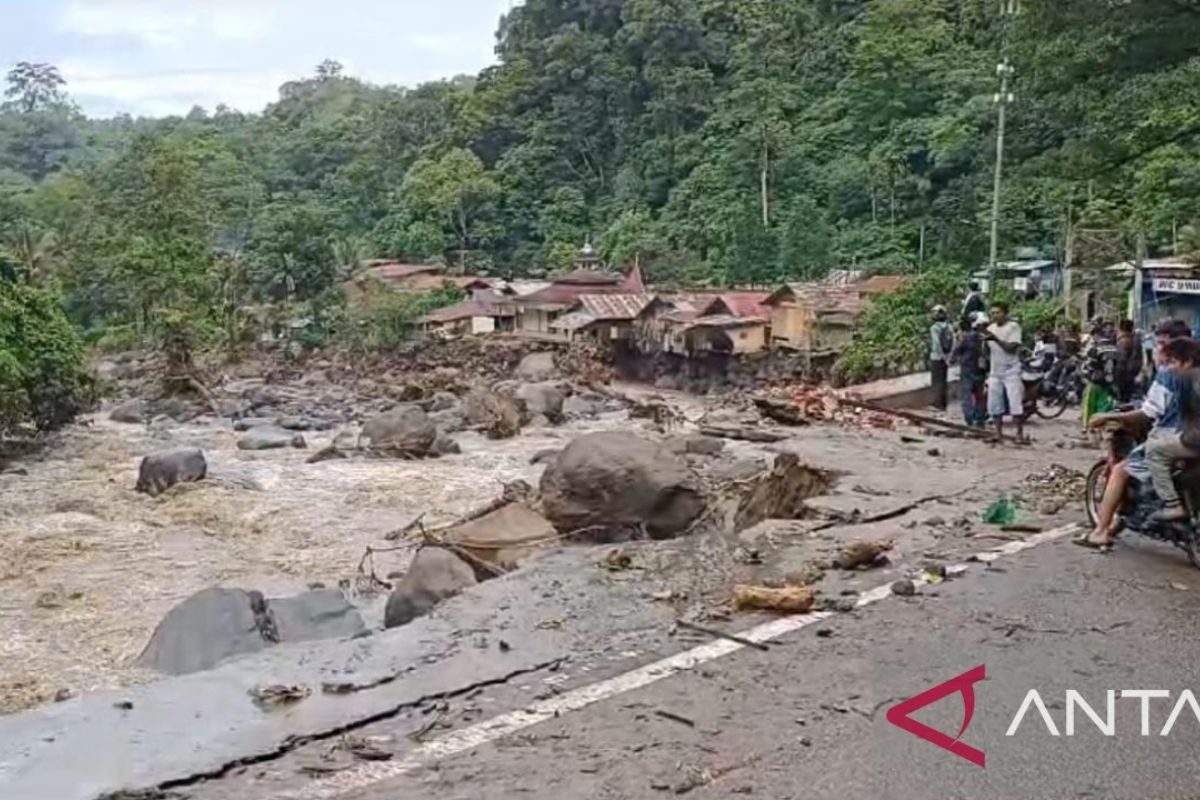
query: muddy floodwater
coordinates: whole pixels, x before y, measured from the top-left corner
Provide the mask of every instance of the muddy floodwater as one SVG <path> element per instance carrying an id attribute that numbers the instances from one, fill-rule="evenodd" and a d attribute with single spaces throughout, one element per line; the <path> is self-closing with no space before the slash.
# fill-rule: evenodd
<path id="1" fill-rule="evenodd" d="M 200 589 L 216 585 L 260 590 L 269 597 L 296 593 L 317 582 L 332 587 L 353 579 L 367 545 L 388 546 L 384 536 L 422 512 L 428 525 L 446 522 L 498 496 L 503 483 L 520 478 L 535 482 L 543 467 L 529 464 L 533 453 L 561 446 L 578 433 L 629 426 L 624 412 L 553 428 L 527 429 L 514 439 L 493 442 L 472 433 L 457 434 L 464 453 L 425 461 L 354 459 L 305 464 L 306 457 L 330 442 L 339 431 L 306 434 L 308 449 L 241 452 L 229 421 L 210 418 L 190 424 L 157 421 L 148 426 L 114 423 L 99 413 L 92 424 L 70 428 L 42 453 L 20 464 L 28 474 L 0 474 L 0 714 L 48 701 L 63 690 L 76 693 L 146 681 L 155 677 L 131 666 L 161 618 L 173 605 Z M 155 499 L 133 491 L 140 457 L 157 450 L 200 446 L 208 456 L 210 480 L 176 488 Z M 376 555 L 375 570 L 380 576 L 405 567 L 411 551 L 401 550 Z"/>

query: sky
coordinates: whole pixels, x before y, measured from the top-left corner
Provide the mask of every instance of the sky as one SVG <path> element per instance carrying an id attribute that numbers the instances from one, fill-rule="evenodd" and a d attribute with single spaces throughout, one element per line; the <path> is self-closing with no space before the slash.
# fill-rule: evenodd
<path id="1" fill-rule="evenodd" d="M 0 0 L 0 67 L 5 71 L 18 60 L 57 64 L 68 83 L 67 90 L 87 114 L 105 117 L 122 113 L 149 116 L 187 113 L 196 104 L 210 111 L 220 102 L 243 111 L 257 111 L 276 98 L 280 84 L 311 75 L 316 64 L 329 57 L 345 65 L 345 73 L 374 83 L 409 85 L 460 74 L 473 74 L 494 62 L 495 25 L 516 0 Z"/>

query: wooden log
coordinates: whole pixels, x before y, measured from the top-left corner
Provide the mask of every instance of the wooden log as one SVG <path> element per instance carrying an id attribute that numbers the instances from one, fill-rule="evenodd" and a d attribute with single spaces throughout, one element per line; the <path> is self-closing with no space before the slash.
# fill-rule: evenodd
<path id="1" fill-rule="evenodd" d="M 790 438 L 788 434 L 779 432 L 752 428 L 740 428 L 708 425 L 699 428 L 699 432 L 704 435 L 720 438 L 740 440 L 763 443 L 772 443 L 782 441 Z"/>
<path id="2" fill-rule="evenodd" d="M 837 398 L 840 405 L 894 416 L 924 425 L 956 431 L 975 438 L 994 440 L 998 437 L 994 431 L 973 428 L 969 426 L 898 409 L 892 409 L 872 403 L 846 398 Z"/>

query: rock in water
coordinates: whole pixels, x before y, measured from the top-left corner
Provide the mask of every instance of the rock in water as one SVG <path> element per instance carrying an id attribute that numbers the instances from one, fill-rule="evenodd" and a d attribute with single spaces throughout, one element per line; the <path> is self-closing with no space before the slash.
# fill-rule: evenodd
<path id="1" fill-rule="evenodd" d="M 212 668 L 229 657 L 256 652 L 280 642 L 295 642 L 356 636 L 366 629 L 360 614 L 338 590 L 325 589 L 308 591 L 289 598 L 266 600 L 260 592 L 223 588 L 209 588 L 196 593 L 173 608 L 158 625 L 147 646 L 137 660 L 138 665 L 175 676 Z"/>
<path id="2" fill-rule="evenodd" d="M 521 385 L 515 392 L 516 399 L 523 405 L 526 418 L 544 417 L 550 424 L 560 424 L 563 420 L 564 395 L 555 383 L 531 383 Z"/>
<path id="3" fill-rule="evenodd" d="M 464 405 L 467 424 L 483 430 L 489 439 L 504 439 L 513 437 L 519 433 L 522 420 L 520 410 L 515 399 L 505 394 L 477 387 L 467 395 Z"/>
<path id="4" fill-rule="evenodd" d="M 521 381 L 536 382 L 551 380 L 561 376 L 555 364 L 553 352 L 538 352 L 526 355 L 521 361 L 514 372 L 514 376 Z"/>
<path id="5" fill-rule="evenodd" d="M 237 443 L 238 449 L 254 451 L 292 447 L 297 448 L 306 448 L 306 441 L 301 434 L 273 427 L 257 427 L 249 430 Z"/>
<path id="6" fill-rule="evenodd" d="M 547 468 L 540 480 L 544 514 L 561 534 L 590 529 L 587 538 L 594 541 L 613 541 L 628 537 L 643 527 L 652 538 L 670 538 L 684 531 L 704 510 L 705 502 L 684 464 L 660 445 L 627 432 L 601 432 L 583 436 L 572 441 Z"/>
<path id="7" fill-rule="evenodd" d="M 132 424 L 142 424 L 145 420 L 145 404 L 143 400 L 139 399 L 133 399 L 117 406 L 110 412 L 109 419 L 118 422 Z"/>
<path id="8" fill-rule="evenodd" d="M 446 433 L 439 431 L 431 450 L 438 455 L 445 455 L 460 454 L 462 451 L 460 444 Z"/>
<path id="9" fill-rule="evenodd" d="M 203 452 L 195 448 L 161 452 L 144 457 L 140 465 L 136 490 L 154 497 L 177 483 L 203 480 L 207 474 L 207 465 Z"/>
<path id="10" fill-rule="evenodd" d="M 137 659 L 137 665 L 173 675 L 180 675 L 211 668 L 228 657 L 262 650 L 270 644 L 261 631 L 252 604 L 251 593 L 238 589 L 211 588 L 200 591 L 173 608 L 159 624 L 145 649 Z"/>
<path id="11" fill-rule="evenodd" d="M 403 457 L 421 457 L 429 455 L 437 436 L 437 429 L 423 410 L 415 405 L 403 405 L 370 419 L 364 424 L 360 436 L 360 444 L 371 451 Z"/>
<path id="12" fill-rule="evenodd" d="M 426 547 L 418 551 L 409 569 L 393 590 L 386 604 L 384 624 L 386 628 L 398 627 L 428 613 L 438 604 L 477 583 L 475 572 L 472 566 L 445 548 L 437 547 Z"/>
<path id="13" fill-rule="evenodd" d="M 280 642 L 293 642 L 357 636 L 366 630 L 365 624 L 357 609 L 337 589 L 321 589 L 304 592 L 289 598 L 270 599 L 267 605 L 274 621 Z"/>

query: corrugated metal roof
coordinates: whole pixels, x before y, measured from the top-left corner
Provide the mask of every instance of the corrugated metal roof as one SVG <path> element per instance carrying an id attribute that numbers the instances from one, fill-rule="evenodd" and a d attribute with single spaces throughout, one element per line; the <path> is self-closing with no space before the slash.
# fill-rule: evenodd
<path id="1" fill-rule="evenodd" d="M 468 300 L 436 310 L 418 319 L 419 324 L 443 323 L 476 317 L 504 317 L 513 316 L 515 312 L 512 308 L 474 300 Z"/>
<path id="2" fill-rule="evenodd" d="M 689 328 L 726 328 L 749 327 L 767 324 L 767 319 L 759 317 L 744 317 L 725 314 L 701 316 L 692 320 Z"/>
<path id="3" fill-rule="evenodd" d="M 563 315 L 550 323 L 550 328 L 557 330 L 575 331 L 597 321 L 595 317 L 583 310 L 568 313 Z"/>
<path id="4" fill-rule="evenodd" d="M 752 317 L 764 313 L 762 306 L 763 302 L 771 295 L 767 292 L 739 291 L 721 293 L 711 298 L 700 307 L 700 315 L 707 316 L 722 313 L 728 313 L 737 317 Z M 723 307 L 725 312 L 719 310 Z"/>
<path id="5" fill-rule="evenodd" d="M 582 309 L 591 315 L 597 320 L 632 320 L 650 303 L 653 297 L 646 294 L 584 294 L 577 297 Z"/>
<path id="6" fill-rule="evenodd" d="M 582 295 L 615 294 L 623 293 L 619 284 L 601 285 L 577 285 L 560 283 L 556 282 L 548 287 L 521 297 L 516 298 L 520 304 L 532 307 L 564 308 L 572 306 Z"/>
<path id="7" fill-rule="evenodd" d="M 778 289 L 767 298 L 763 305 L 774 305 L 786 296 L 794 296 L 796 303 L 811 309 L 819 316 L 830 314 L 856 314 L 861 310 L 863 302 L 859 293 L 855 287 L 833 286 L 821 283 L 789 283 Z"/>
<path id="8" fill-rule="evenodd" d="M 625 278 L 619 274 L 586 269 L 580 269 L 551 279 L 554 284 L 581 285 L 608 285 L 621 284 Z"/>
<path id="9" fill-rule="evenodd" d="M 415 275 L 429 273 L 439 273 L 445 270 L 443 266 L 434 264 L 411 264 L 392 261 L 371 262 L 365 273 L 380 280 L 389 281 L 401 280 Z"/>

